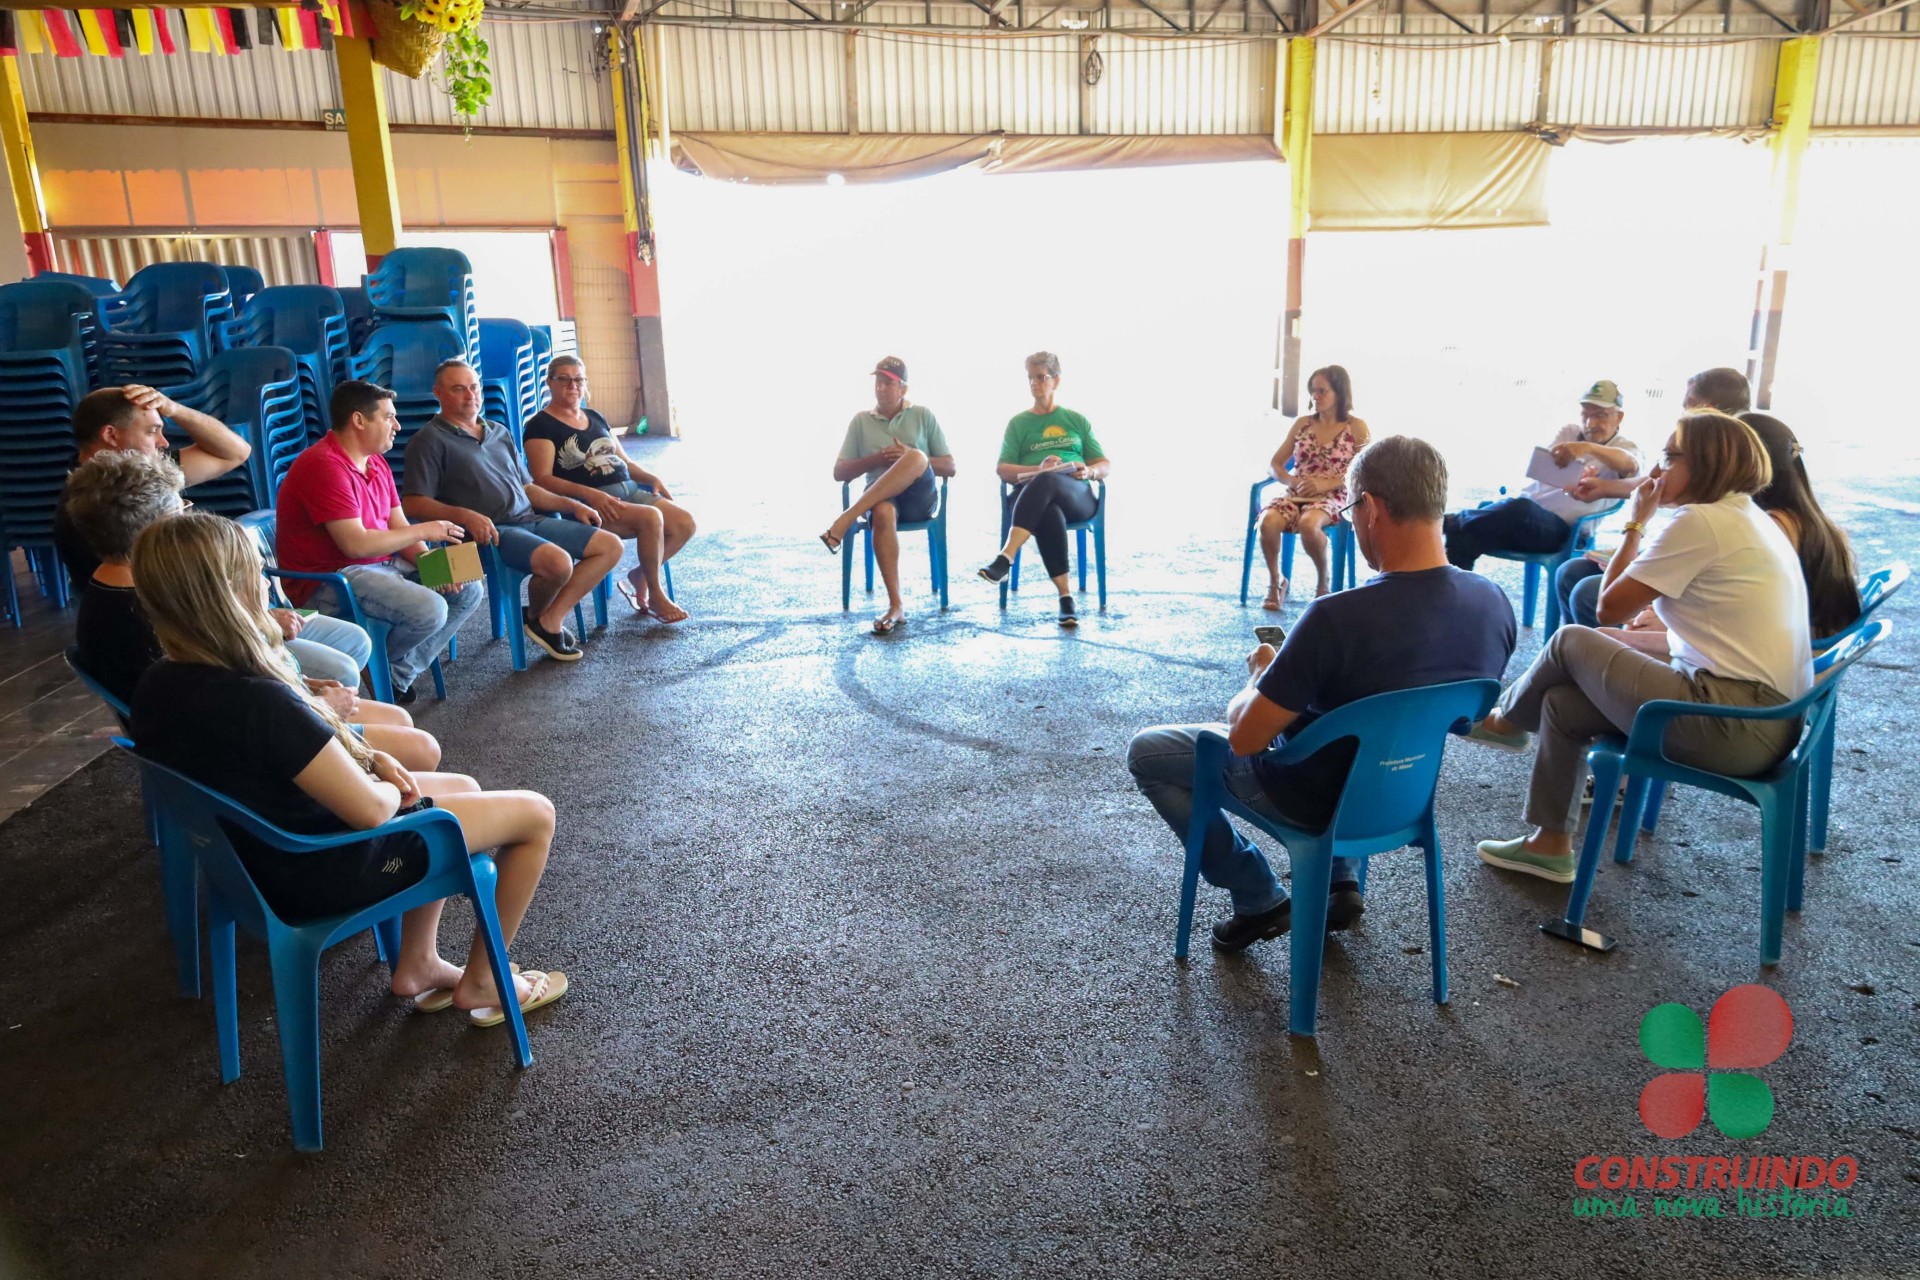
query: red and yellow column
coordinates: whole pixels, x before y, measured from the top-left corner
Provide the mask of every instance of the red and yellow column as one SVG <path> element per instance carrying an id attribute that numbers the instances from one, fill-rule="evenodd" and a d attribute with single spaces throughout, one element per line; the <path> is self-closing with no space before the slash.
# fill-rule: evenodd
<path id="1" fill-rule="evenodd" d="M 396 248 L 402 227 L 382 68 L 373 61 L 371 40 L 344 36 L 334 38 L 355 194 L 369 271 L 376 267 L 381 257 Z"/>
<path id="2" fill-rule="evenodd" d="M 16 56 L 0 56 L 0 146 L 3 146 L 29 270 L 32 274 L 55 269 L 51 237 L 30 131 Z"/>
<path id="3" fill-rule="evenodd" d="M 1286 101 L 1283 119 L 1283 153 L 1288 169 L 1290 185 L 1287 293 L 1280 340 L 1280 409 L 1288 418 L 1298 415 L 1301 374 L 1303 291 L 1306 239 L 1309 223 L 1314 87 L 1315 39 L 1301 36 L 1286 42 Z"/>
<path id="4" fill-rule="evenodd" d="M 641 411 L 650 434 L 664 436 L 674 432 L 668 390 L 657 258 L 644 172 L 649 137 L 647 67 L 638 42 L 613 25 L 607 31 L 615 128 L 632 309 L 637 341 Z"/>
<path id="5" fill-rule="evenodd" d="M 1786 41 L 1780 45 L 1769 142 L 1773 155 L 1774 238 L 1762 251 L 1751 332 L 1748 371 L 1755 408 L 1769 410 L 1784 320 L 1791 252 L 1797 224 L 1798 202 L 1802 162 L 1809 141 L 1816 90 L 1821 36 L 1808 36 Z"/>

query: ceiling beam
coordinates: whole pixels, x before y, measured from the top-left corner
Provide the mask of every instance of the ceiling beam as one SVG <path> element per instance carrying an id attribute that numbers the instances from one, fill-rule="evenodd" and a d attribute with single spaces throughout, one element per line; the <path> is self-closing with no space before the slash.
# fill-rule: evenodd
<path id="1" fill-rule="evenodd" d="M 1424 7 L 1436 14 L 1445 18 L 1462 31 L 1471 35 L 1479 34 L 1471 25 L 1463 21 L 1459 17 L 1443 8 L 1433 0 L 1418 0 Z"/>
<path id="2" fill-rule="evenodd" d="M 1372 7 L 1379 0 L 1353 0 L 1353 2 L 1340 9 L 1336 14 L 1323 20 L 1307 31 L 1305 35 L 1310 38 L 1317 37 L 1325 34 L 1361 12 Z"/>
<path id="3" fill-rule="evenodd" d="M 1163 21 L 1169 27 L 1176 31 L 1183 32 L 1187 30 L 1148 0 L 1138 0 L 1138 3 Z"/>
<path id="4" fill-rule="evenodd" d="M 1817 33 L 1823 35 L 1843 31 L 1869 19 L 1888 15 L 1907 8 L 1914 4 L 1917 0 L 1892 0 L 1892 2 L 1870 11 L 1856 15 L 1834 24 Z"/>

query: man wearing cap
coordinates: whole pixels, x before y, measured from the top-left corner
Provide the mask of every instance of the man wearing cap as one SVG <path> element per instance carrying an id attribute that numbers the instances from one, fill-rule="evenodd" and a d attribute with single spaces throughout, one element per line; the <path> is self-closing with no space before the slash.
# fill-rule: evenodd
<path id="1" fill-rule="evenodd" d="M 857 500 L 837 517 L 820 539 L 833 553 L 861 518 L 871 513 L 872 547 L 888 596 L 888 608 L 873 624 L 874 635 L 890 635 L 907 617 L 900 594 L 898 524 L 931 519 L 939 498 L 934 478 L 954 476 L 954 462 L 940 426 L 930 410 L 907 402 L 907 367 L 901 359 L 890 356 L 881 360 L 873 370 L 875 409 L 858 412 L 850 422 L 832 475 L 843 484 L 864 473 L 867 485 Z"/>
<path id="2" fill-rule="evenodd" d="M 1581 625 L 1597 626 L 1597 600 L 1606 558 L 1591 554 L 1570 560 L 1559 569 L 1554 586 L 1560 598 L 1562 618 Z M 1702 371 L 1687 379 L 1682 406 L 1683 413 L 1710 408 L 1732 416 L 1742 416 L 1750 410 L 1750 388 L 1746 376 L 1735 369 L 1723 367 Z M 1588 501 L 1629 498 L 1639 480 L 1587 476 L 1568 488 L 1577 500 Z"/>
<path id="3" fill-rule="evenodd" d="M 1605 500 L 1582 501 L 1566 488 L 1535 480 L 1518 496 L 1448 515 L 1443 522 L 1447 559 L 1454 566 L 1471 571 L 1480 556 L 1496 552 L 1546 553 L 1564 547 L 1571 525 L 1605 506 Z M 1620 479 L 1639 474 L 1641 464 L 1639 447 L 1619 433 L 1624 414 L 1621 393 L 1612 380 L 1595 382 L 1580 399 L 1581 422 L 1562 427 L 1549 447 L 1556 465 L 1585 464 L 1589 478 Z"/>

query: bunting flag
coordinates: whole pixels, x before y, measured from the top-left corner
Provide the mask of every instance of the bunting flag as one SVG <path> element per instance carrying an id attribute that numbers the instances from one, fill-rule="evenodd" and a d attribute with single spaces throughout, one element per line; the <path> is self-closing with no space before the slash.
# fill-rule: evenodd
<path id="1" fill-rule="evenodd" d="M 79 9 L 0 9 L 0 57 L 49 53 L 59 57 L 173 54 L 181 51 L 166 10 L 158 8 L 122 9 L 83 8 Z M 185 24 L 185 51 L 225 55 L 276 44 L 287 51 L 332 50 L 335 37 L 372 33 L 364 0 L 309 0 L 311 7 L 277 6 L 252 10 L 258 16 L 250 19 L 246 9 L 196 7 L 179 10 L 179 19 Z"/>
<path id="2" fill-rule="evenodd" d="M 48 29 L 49 41 L 57 56 L 66 57 L 82 56 L 83 50 L 69 23 L 67 13 L 57 10 L 42 11 L 42 16 Z"/>
<path id="3" fill-rule="evenodd" d="M 239 46 L 237 42 L 231 10 L 217 9 L 211 12 L 213 41 L 216 53 L 233 54 L 238 52 Z"/>
<path id="4" fill-rule="evenodd" d="M 213 43 L 213 19 L 209 10 L 194 8 L 181 11 L 186 22 L 189 51 L 195 53 L 206 53 L 212 51 Z"/>
<path id="5" fill-rule="evenodd" d="M 99 15 L 99 11 L 86 9 L 75 11 L 81 32 L 81 36 L 86 52 L 98 56 L 105 56 L 108 50 Z"/>

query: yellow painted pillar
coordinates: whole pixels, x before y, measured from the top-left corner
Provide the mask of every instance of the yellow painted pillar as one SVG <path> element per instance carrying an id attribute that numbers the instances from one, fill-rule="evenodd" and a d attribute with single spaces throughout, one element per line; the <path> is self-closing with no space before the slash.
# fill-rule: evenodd
<path id="1" fill-rule="evenodd" d="M 357 204 L 369 268 L 376 266 L 380 258 L 396 248 L 402 226 L 389 129 L 383 70 L 373 61 L 370 39 L 335 37 L 335 47 Z"/>
<path id="2" fill-rule="evenodd" d="M 627 264 L 639 362 L 640 413 L 649 434 L 665 436 L 674 432 L 668 392 L 656 246 L 643 170 L 648 141 L 646 66 L 638 44 L 614 25 L 607 31 L 615 125 L 615 139 L 628 252 Z"/>
<path id="3" fill-rule="evenodd" d="M 1314 88 L 1315 40 L 1307 36 L 1288 40 L 1286 52 L 1287 70 L 1283 152 L 1290 178 L 1290 203 L 1287 294 L 1281 332 L 1279 407 L 1286 416 L 1298 415 L 1300 374 L 1305 242 L 1309 224 Z"/>
<path id="4" fill-rule="evenodd" d="M 1802 162 L 1809 141 L 1817 82 L 1821 36 L 1805 36 L 1781 43 L 1768 141 L 1773 154 L 1772 187 L 1776 222 L 1772 241 L 1763 247 L 1751 330 L 1748 372 L 1755 408 L 1770 409 L 1786 302 L 1791 250 L 1796 228 Z"/>
<path id="5" fill-rule="evenodd" d="M 30 272 L 35 274 L 54 269 L 51 240 L 40 181 L 30 133 L 16 56 L 0 56 L 0 144 L 3 148 Z"/>

